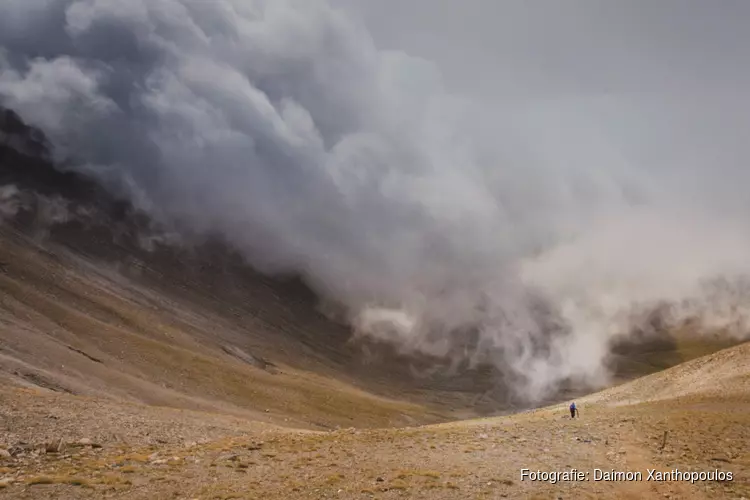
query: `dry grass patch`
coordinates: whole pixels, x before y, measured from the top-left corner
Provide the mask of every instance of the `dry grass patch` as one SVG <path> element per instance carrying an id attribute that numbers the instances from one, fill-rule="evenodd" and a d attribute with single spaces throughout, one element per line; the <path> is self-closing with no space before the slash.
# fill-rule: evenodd
<path id="1" fill-rule="evenodd" d="M 131 461 L 141 463 L 148 463 L 151 459 L 151 454 L 143 454 L 136 453 L 132 454 L 124 455 L 123 459 L 127 461 Z"/>
<path id="2" fill-rule="evenodd" d="M 405 479 L 408 477 L 421 477 L 431 479 L 438 479 L 442 476 L 438 471 L 422 470 L 400 470 L 396 477 L 399 479 Z"/>
<path id="3" fill-rule="evenodd" d="M 392 482 L 386 486 L 383 487 L 383 490 L 396 490 L 405 491 L 409 489 L 409 485 L 406 483 L 402 481 L 398 480 Z"/>
<path id="4" fill-rule="evenodd" d="M 67 484 L 75 486 L 92 487 L 91 482 L 87 479 L 79 477 L 72 477 L 68 478 L 61 478 L 57 481 L 62 484 Z"/>
<path id="5" fill-rule="evenodd" d="M 26 484 L 31 485 L 47 485 L 55 483 L 55 479 L 50 476 L 34 476 L 26 480 Z"/>
<path id="6" fill-rule="evenodd" d="M 86 478 L 65 476 L 57 476 L 41 475 L 28 478 L 25 483 L 30 486 L 37 485 L 68 484 L 67 485 L 86 487 L 93 487 L 92 482 Z"/>
<path id="7" fill-rule="evenodd" d="M 128 485 L 132 484 L 131 481 L 120 476 L 115 474 L 104 474 L 97 478 L 97 483 L 100 484 L 113 486 L 122 485 Z"/>
<path id="8" fill-rule="evenodd" d="M 346 477 L 342 474 L 334 474 L 327 477 L 326 482 L 328 484 L 335 484 L 339 482 L 344 479 Z"/>

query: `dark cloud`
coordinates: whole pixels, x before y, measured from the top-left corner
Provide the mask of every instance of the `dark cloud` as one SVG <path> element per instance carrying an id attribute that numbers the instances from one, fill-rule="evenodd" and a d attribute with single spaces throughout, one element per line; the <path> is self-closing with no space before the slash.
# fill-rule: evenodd
<path id="1" fill-rule="evenodd" d="M 705 301 L 704 283 L 717 277 L 742 278 L 748 273 L 746 141 L 741 133 L 750 123 L 745 91 L 743 4 L 710 7 L 706 2 L 673 9 L 653 4 L 643 14 L 630 4 L 565 3 L 538 9 L 528 3 L 396 2 L 328 3 L 321 0 L 56 0 L 9 0 L 0 5 L 0 100 L 48 134 L 59 156 L 72 159 L 158 216 L 199 233 L 220 233 L 264 271 L 302 271 L 325 297 L 345 304 L 358 333 L 383 337 L 407 350 L 447 354 L 469 333 L 478 339 L 465 356 L 490 360 L 524 378 L 526 395 L 538 396 L 565 378 L 600 382 L 610 341 L 632 328 L 636 310 L 666 301 L 675 304 L 674 321 L 696 314 L 743 332 L 743 309 L 716 308 L 715 292 Z"/>

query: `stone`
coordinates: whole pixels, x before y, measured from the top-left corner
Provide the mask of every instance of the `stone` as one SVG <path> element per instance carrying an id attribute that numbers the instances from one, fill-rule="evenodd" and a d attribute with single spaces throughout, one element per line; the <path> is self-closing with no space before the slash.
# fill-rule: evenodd
<path id="1" fill-rule="evenodd" d="M 51 442 L 45 443 L 44 448 L 46 453 L 60 453 L 65 447 L 62 437 L 58 439 Z"/>

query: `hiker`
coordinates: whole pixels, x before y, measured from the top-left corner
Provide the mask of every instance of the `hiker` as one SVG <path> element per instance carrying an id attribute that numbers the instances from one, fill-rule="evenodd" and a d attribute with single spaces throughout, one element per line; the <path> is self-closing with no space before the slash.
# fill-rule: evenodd
<path id="1" fill-rule="evenodd" d="M 575 418 L 578 413 L 578 410 L 574 401 L 569 407 L 571 415 L 571 418 Z"/>

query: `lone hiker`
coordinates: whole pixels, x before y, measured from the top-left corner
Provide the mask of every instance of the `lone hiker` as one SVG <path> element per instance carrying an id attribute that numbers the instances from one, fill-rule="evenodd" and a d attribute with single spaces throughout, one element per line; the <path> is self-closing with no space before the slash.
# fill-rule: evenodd
<path id="1" fill-rule="evenodd" d="M 578 410 L 576 406 L 575 402 L 572 402 L 569 408 L 570 409 L 571 417 L 571 418 L 575 418 L 578 413 Z"/>

